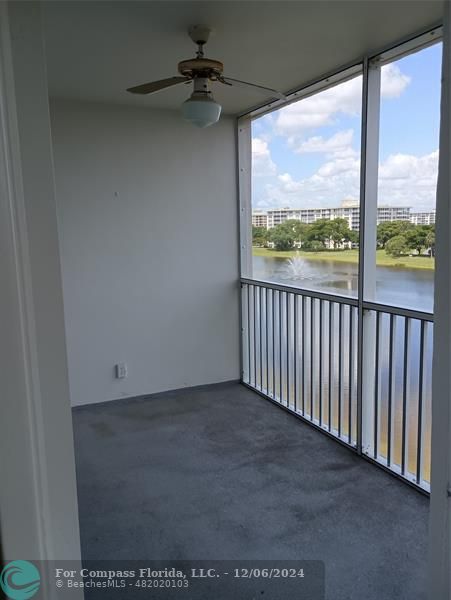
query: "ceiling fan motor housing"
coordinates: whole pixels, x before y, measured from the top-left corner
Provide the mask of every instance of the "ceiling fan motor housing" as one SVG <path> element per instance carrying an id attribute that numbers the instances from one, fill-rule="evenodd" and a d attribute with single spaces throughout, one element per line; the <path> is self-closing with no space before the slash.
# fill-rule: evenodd
<path id="1" fill-rule="evenodd" d="M 203 77 L 214 80 L 221 76 L 223 71 L 223 63 L 216 60 L 205 58 L 195 58 L 182 61 L 178 64 L 178 71 L 183 76 L 191 78 Z"/>

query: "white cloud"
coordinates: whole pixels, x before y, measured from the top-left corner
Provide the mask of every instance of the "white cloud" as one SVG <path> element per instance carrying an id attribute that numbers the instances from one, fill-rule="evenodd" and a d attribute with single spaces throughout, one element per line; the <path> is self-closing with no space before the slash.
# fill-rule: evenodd
<path id="1" fill-rule="evenodd" d="M 271 157 L 268 142 L 259 137 L 254 137 L 252 140 L 252 176 L 268 176 L 275 175 L 276 171 L 276 166 Z"/>
<path id="2" fill-rule="evenodd" d="M 285 173 L 278 176 L 278 180 L 281 188 L 284 192 L 289 193 L 295 193 L 302 192 L 303 188 L 303 181 L 295 181 L 289 173 Z"/>
<path id="3" fill-rule="evenodd" d="M 328 138 L 321 136 L 313 136 L 302 142 L 294 149 L 298 153 L 310 153 L 345 154 L 349 154 L 349 151 L 353 152 L 352 147 L 352 143 L 354 131 L 351 129 L 340 131 Z"/>
<path id="4" fill-rule="evenodd" d="M 312 176 L 299 180 L 294 179 L 288 172 L 273 178 L 265 187 L 263 193 L 256 200 L 256 205 L 262 207 L 291 206 L 295 207 L 338 206 L 346 197 L 359 198 L 360 161 L 357 156 L 345 158 L 338 156 L 324 163 Z M 422 209 L 429 210 L 435 207 L 435 201 L 438 161 L 438 150 L 423 156 L 400 154 L 391 155 L 379 166 L 378 204 L 411 206 L 416 210 Z"/>
<path id="5" fill-rule="evenodd" d="M 360 155 L 352 148 L 354 129 L 341 130 L 328 137 L 312 134 L 319 127 L 336 124 L 339 114 L 359 116 L 361 108 L 361 77 L 348 81 L 265 116 L 265 129 L 285 138 L 292 151 L 301 154 L 316 153 L 325 155 L 325 161 L 312 176 L 297 180 L 289 173 L 282 173 L 271 157 L 268 138 L 263 133 L 253 139 L 253 175 L 269 177 L 253 189 L 255 206 L 262 208 L 281 206 L 337 206 L 345 197 L 358 198 L 360 183 Z M 379 167 L 379 203 L 384 204 L 412 206 L 416 209 L 431 208 L 435 205 L 435 192 L 437 175 L 438 151 L 424 156 L 397 154 L 389 156 Z M 410 77 L 400 71 L 398 65 L 391 64 L 381 67 L 381 97 L 386 98 L 398 98 L 410 83 Z"/>
<path id="6" fill-rule="evenodd" d="M 379 167 L 379 202 L 384 203 L 405 205 L 428 209 L 435 208 L 435 202 L 438 168 L 438 160 L 439 152 L 437 150 L 429 154 L 422 156 L 399 154 L 390 155 Z"/>
<path id="7" fill-rule="evenodd" d="M 343 199 L 348 197 L 359 198 L 359 159 L 334 159 L 322 165 L 318 171 L 308 178 L 296 180 L 288 173 L 280 175 L 265 186 L 263 194 L 257 199 L 257 203 L 260 207 L 279 206 L 308 207 L 323 206 L 335 206 L 340 204 Z"/>
<path id="8" fill-rule="evenodd" d="M 302 143 L 306 132 L 313 129 L 334 124 L 336 117 L 339 113 L 350 116 L 357 116 L 361 113 L 362 93 L 362 77 L 359 76 L 316 94 L 282 108 L 275 114 L 274 125 L 276 133 L 287 138 L 288 143 L 292 146 Z M 389 64 L 382 67 L 381 72 L 381 98 L 398 98 L 410 83 L 410 77 L 401 72 L 397 64 Z"/>
<path id="9" fill-rule="evenodd" d="M 318 169 L 317 174 L 318 176 L 326 178 L 333 178 L 343 174 L 347 175 L 350 173 L 358 177 L 360 166 L 360 161 L 359 157 L 338 157 L 325 163 Z"/>
<path id="10" fill-rule="evenodd" d="M 332 124 L 334 115 L 340 112 L 350 115 L 358 115 L 360 110 L 362 78 L 358 77 L 299 101 L 279 110 L 277 113 L 274 126 L 277 134 L 287 137 L 289 144 L 293 145 L 300 142 L 306 131 Z"/>
<path id="11" fill-rule="evenodd" d="M 410 84 L 411 78 L 405 74 L 403 74 L 397 65 L 392 63 L 384 65 L 381 70 L 381 98 L 398 98 L 404 91 L 409 84 Z"/>

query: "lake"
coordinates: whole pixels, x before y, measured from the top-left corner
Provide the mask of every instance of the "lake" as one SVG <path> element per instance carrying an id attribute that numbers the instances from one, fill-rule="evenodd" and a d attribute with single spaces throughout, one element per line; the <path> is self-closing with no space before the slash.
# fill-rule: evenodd
<path id="1" fill-rule="evenodd" d="M 314 289 L 329 293 L 356 297 L 358 289 L 358 264 L 324 260 L 310 259 L 302 257 L 299 267 L 294 271 L 290 269 L 288 259 L 271 257 L 253 256 L 253 278 L 292 285 L 305 289 Z M 376 301 L 385 304 L 410 308 L 427 312 L 433 312 L 434 270 L 412 269 L 378 266 L 376 270 Z"/>

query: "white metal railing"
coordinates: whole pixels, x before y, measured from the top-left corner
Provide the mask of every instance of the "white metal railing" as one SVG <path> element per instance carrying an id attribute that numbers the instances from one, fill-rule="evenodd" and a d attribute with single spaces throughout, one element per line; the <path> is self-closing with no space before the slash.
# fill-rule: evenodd
<path id="1" fill-rule="evenodd" d="M 367 302 L 360 303 L 355 299 L 256 280 L 242 278 L 242 382 L 353 449 L 363 456 L 389 470 L 422 490 L 429 491 L 430 467 L 431 378 L 433 316 L 427 313 Z"/>

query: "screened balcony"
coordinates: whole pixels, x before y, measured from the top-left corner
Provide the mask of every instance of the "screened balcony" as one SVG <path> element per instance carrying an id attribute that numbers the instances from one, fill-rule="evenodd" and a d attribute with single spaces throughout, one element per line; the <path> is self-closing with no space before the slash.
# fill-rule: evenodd
<path id="1" fill-rule="evenodd" d="M 429 130 L 431 147 L 438 148 L 438 126 L 441 54 L 441 28 L 437 28 L 352 65 L 289 95 L 287 103 L 273 102 L 242 115 L 238 123 L 241 241 L 241 376 L 244 384 L 344 445 L 357 454 L 426 493 L 430 491 L 435 215 L 438 149 L 419 159 L 408 153 L 409 149 L 424 142 L 423 130 Z M 402 95 L 414 78 L 430 110 L 416 104 L 415 95 Z M 289 173 L 297 169 L 301 175 L 297 179 Z M 421 161 L 429 166 L 423 173 Z M 414 116 L 416 127 L 409 126 Z"/>
<path id="2" fill-rule="evenodd" d="M 288 95 L 288 101 L 272 102 L 228 122 L 225 118 L 206 134 L 219 144 L 227 133 L 232 154 L 211 155 L 196 131 L 188 130 L 178 143 L 185 144 L 183 158 L 195 144 L 224 183 L 214 191 L 183 159 L 179 166 L 196 190 L 189 206 L 176 187 L 169 203 L 157 194 L 148 205 L 146 194 L 154 179 L 144 180 L 146 219 L 125 210 L 124 219 L 134 222 L 129 234 L 163 246 L 151 245 L 159 281 L 172 283 L 155 287 L 141 313 L 136 335 L 147 350 L 148 332 L 140 325 L 151 319 L 153 349 L 144 359 L 135 355 L 143 381 L 153 389 L 190 388 L 160 394 L 137 391 L 134 399 L 73 408 L 83 556 L 87 559 L 129 559 L 137 555 L 163 559 L 278 559 L 317 558 L 325 562 L 327 600 L 357 598 L 423 600 L 426 596 L 423 566 L 426 560 L 431 451 L 431 382 L 433 327 L 432 295 L 434 259 L 421 248 L 418 254 L 390 260 L 378 236 L 380 223 L 407 223 L 413 233 L 410 207 L 384 204 L 383 174 L 387 168 L 378 158 L 388 132 L 383 118 L 387 79 L 405 87 L 409 78 L 390 64 L 433 45 L 436 74 L 442 29 L 437 27 L 406 43 L 376 54 Z M 299 194 L 294 208 L 273 207 L 254 216 L 269 235 L 288 220 L 301 224 L 302 239 L 293 241 L 286 258 L 278 258 L 275 237 L 256 253 L 251 235 L 253 200 L 259 192 L 258 177 L 268 176 L 257 163 L 262 151 L 271 173 L 268 145 L 252 145 L 263 122 L 277 123 L 279 114 L 301 119 L 326 98 L 339 104 L 333 115 L 344 113 L 349 95 L 355 136 L 338 131 L 339 179 L 332 177 L 322 206 Z M 427 289 L 420 306 L 407 285 L 396 285 L 398 262 L 407 259 L 428 266 Z M 322 242 L 332 276 L 315 276 L 315 263 L 309 262 L 312 277 L 299 277 L 294 263 L 290 277 L 284 277 L 286 260 L 306 261 Z M 348 224 L 344 236 L 320 240 L 308 237 L 317 223 L 334 223 L 341 219 Z M 63 225 L 68 267 L 77 272 L 71 221 L 67 218 Z M 64 150 L 68 108 L 55 106 L 56 139 Z M 313 130 L 311 139 L 298 141 L 303 161 L 305 147 L 336 146 L 337 131 L 327 141 Z M 342 176 L 357 200 L 338 205 L 333 187 Z M 232 195 L 235 151 L 238 155 L 239 211 L 227 199 Z M 380 255 L 386 259 L 392 277 L 385 286 L 378 285 Z M 239 212 L 240 243 L 230 244 L 230 232 Z M 266 251 L 277 264 L 273 272 L 260 267 Z M 72 345 L 80 344 L 77 318 L 71 319 Z M 167 117 L 160 121 L 177 136 L 179 123 Z M 144 173 L 148 158 L 142 151 L 134 156 Z M 77 404 L 88 403 L 77 378 Z M 81 313 L 72 298 L 68 300 L 69 316 Z M 91 174 L 90 157 L 81 156 L 80 163 Z M 74 201 L 66 206 L 69 215 L 81 210 Z M 77 357 L 79 370 L 87 367 L 79 347 Z M 215 384 L 204 388 L 193 387 L 199 380 Z M 209 214 L 216 227 L 202 228 Z M 130 121 L 118 114 L 118 119 L 128 131 Z M 159 222 L 170 223 L 169 232 L 160 231 Z M 93 128 L 104 115 L 92 114 Z M 143 149 L 149 143 L 141 127 Z M 355 262 L 336 261 L 338 254 Z M 339 186 L 340 199 L 349 190 Z M 236 266 L 240 246 L 240 274 Z"/>
<path id="3" fill-rule="evenodd" d="M 432 345 L 439 346 L 439 374 L 445 391 L 449 345 L 444 333 L 448 306 L 447 191 L 439 195 L 442 269 L 436 296 L 443 299 L 434 314 L 435 218 L 443 9 L 435 2 L 328 2 L 250 2 L 125 2 L 8 3 L 12 63 L 5 72 L 6 107 L 2 117 L 17 134 L 7 153 L 14 167 L 9 188 L 16 201 L 2 204 L 8 243 L 8 319 L 16 331 L 3 341 L 5 358 L 14 355 L 19 368 L 5 371 L 19 382 L 10 390 L 2 436 L 18 462 L 5 463 L 11 487 L 1 532 L 18 556 L 32 548 L 35 557 L 79 559 L 78 516 L 83 560 L 323 560 L 326 600 L 425 600 L 430 588 L 445 589 L 443 516 L 448 508 L 445 453 L 446 392 L 431 395 Z M 192 49 L 187 27 L 207 21 L 215 31 L 207 51 L 227 65 L 227 73 L 284 92 L 285 100 L 242 87 L 209 82 L 223 110 L 218 123 L 201 130 L 181 118 L 189 87 L 182 84 L 149 96 L 128 94 L 131 86 L 168 77 Z M 426 583 L 429 505 L 439 547 L 432 544 L 433 565 L 443 580 Z M 440 160 L 448 159 L 446 142 L 440 144 Z M 413 56 L 433 57 L 412 66 Z M 379 270 L 391 275 L 380 284 Z"/>

